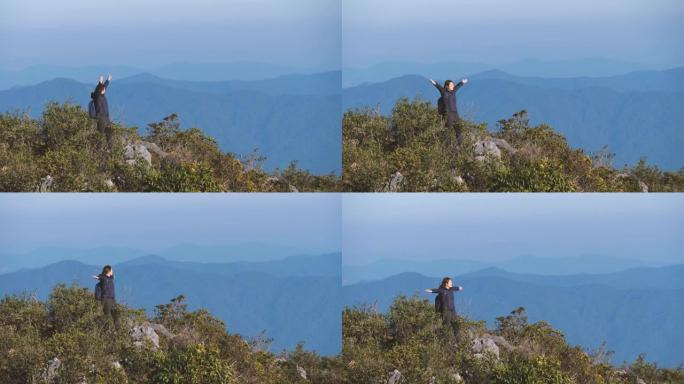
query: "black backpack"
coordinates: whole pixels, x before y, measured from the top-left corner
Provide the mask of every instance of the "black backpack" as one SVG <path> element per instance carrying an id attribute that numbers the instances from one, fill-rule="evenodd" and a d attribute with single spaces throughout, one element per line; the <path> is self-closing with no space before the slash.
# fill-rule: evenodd
<path id="1" fill-rule="evenodd" d="M 440 293 L 438 293 L 436 297 L 434 302 L 435 304 L 435 310 L 440 313 L 443 311 L 443 295 Z"/>
<path id="2" fill-rule="evenodd" d="M 95 298 L 96 300 L 101 301 L 103 297 L 103 287 L 101 279 L 95 286 Z"/>
<path id="3" fill-rule="evenodd" d="M 438 100 L 437 104 L 438 112 L 441 115 L 445 115 L 446 113 L 446 107 L 445 102 L 443 97 L 440 97 Z"/>
<path id="4" fill-rule="evenodd" d="M 95 105 L 94 100 L 91 100 L 88 105 L 88 107 L 89 117 L 95 119 L 97 118 L 97 113 Z"/>

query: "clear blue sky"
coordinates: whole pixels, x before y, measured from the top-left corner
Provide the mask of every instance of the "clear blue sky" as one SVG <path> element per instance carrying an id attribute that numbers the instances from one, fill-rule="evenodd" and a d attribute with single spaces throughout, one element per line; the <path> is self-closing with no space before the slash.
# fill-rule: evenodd
<path id="1" fill-rule="evenodd" d="M 134 248 L 152 251 L 189 243 L 203 245 L 258 243 L 287 246 L 317 252 L 339 251 L 341 247 L 340 197 L 334 194 L 233 194 L 0 194 L 0 248 L 5 252 L 22 252 L 45 246 L 85 249 L 101 247 L 115 247 Z"/>
<path id="2" fill-rule="evenodd" d="M 345 264 L 357 265 L 387 258 L 412 259 L 466 259 L 493 262 L 526 255 L 545 257 L 565 257 L 595 255 L 653 261 L 657 263 L 670 262 L 684 262 L 684 238 L 681 234 L 684 227 L 684 194 L 491 194 L 344 194 L 343 199 L 343 260 Z"/>
<path id="3" fill-rule="evenodd" d="M 178 61 L 195 63 L 240 61 L 245 60 L 309 68 L 338 68 L 340 61 L 340 0 L 301 0 L 293 1 L 271 0 L 109 0 L 103 1 L 81 0 L 3 0 L 0 4 L 0 69 L 15 69 L 36 64 L 75 66 L 107 63 L 136 66 L 154 66 Z"/>
<path id="4" fill-rule="evenodd" d="M 343 29 L 343 66 L 361 66 L 394 60 L 420 62 L 465 61 L 499 64 L 525 59 L 568 60 L 598 57 L 664 66 L 684 65 L 684 2 L 680 0 L 557 0 L 422 0 L 344 0 L 342 9 Z"/>

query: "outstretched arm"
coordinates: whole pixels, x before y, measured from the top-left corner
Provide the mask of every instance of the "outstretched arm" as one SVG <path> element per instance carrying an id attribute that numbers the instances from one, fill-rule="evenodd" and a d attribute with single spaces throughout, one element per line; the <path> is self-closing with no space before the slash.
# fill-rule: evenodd
<path id="1" fill-rule="evenodd" d="M 429 79 L 432 84 L 437 88 L 441 95 L 442 94 L 444 93 L 444 88 L 436 81 L 432 79 Z"/>
<path id="2" fill-rule="evenodd" d="M 437 293 L 438 291 L 438 289 L 426 289 L 425 292 L 430 293 Z"/>
<path id="3" fill-rule="evenodd" d="M 451 291 L 459 291 L 463 290 L 463 287 L 461 286 L 455 286 L 450 288 Z"/>
<path id="4" fill-rule="evenodd" d="M 456 84 L 454 91 L 456 91 L 462 87 L 464 85 L 468 83 L 468 79 L 467 78 L 463 78 L 458 84 Z"/>

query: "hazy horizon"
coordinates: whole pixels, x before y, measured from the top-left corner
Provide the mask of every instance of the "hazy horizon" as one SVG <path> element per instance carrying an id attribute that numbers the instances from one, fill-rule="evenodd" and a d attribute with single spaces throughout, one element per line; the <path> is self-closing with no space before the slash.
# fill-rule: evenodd
<path id="1" fill-rule="evenodd" d="M 488 263 L 496 263 L 526 255 L 551 259 L 586 256 L 599 256 L 643 261 L 656 265 L 676 263 L 684 261 L 680 251 L 684 244 L 679 232 L 684 225 L 684 199 L 682 194 L 656 195 L 609 194 L 410 194 L 378 196 L 377 195 L 343 195 L 343 265 L 363 265 L 385 259 L 422 260 L 473 260 Z"/>
<path id="2" fill-rule="evenodd" d="M 149 67 L 178 62 L 214 63 L 218 62 L 253 61 L 306 68 L 338 68 L 340 61 L 340 2 L 331 0 L 304 0 L 288 4 L 275 0 L 231 0 L 223 2 L 173 0 L 169 1 L 155 0 L 142 3 L 132 0 L 94 3 L 82 0 L 68 0 L 57 3 L 47 0 L 6 0 L 0 6 L 0 68 L 8 70 L 39 64 L 78 66 L 106 63 L 117 65 Z"/>
<path id="3" fill-rule="evenodd" d="M 385 0 L 349 0 L 342 3 L 343 67 L 362 67 L 385 61 L 437 62 L 454 61 L 500 64 L 528 59 L 537 60 L 574 60 L 598 57 L 661 67 L 675 67 L 684 65 L 684 26 L 680 21 L 684 15 L 684 3 L 674 0 L 665 0 L 654 3 L 632 0 L 610 0 L 597 3 L 589 0 L 553 2 L 538 0 L 528 0 L 513 2 L 502 0 L 433 0 L 414 2 L 404 0 L 389 2 Z"/>
<path id="4" fill-rule="evenodd" d="M 334 195 L 322 194 L 283 195 L 275 194 L 87 194 L 75 199 L 70 194 L 18 194 L 0 195 L 0 211 L 4 214 L 0 225 L 0 247 L 4 253 L 26 253 L 33 249 L 48 247 L 53 248 L 90 249 L 107 247 L 163 250 L 185 244 L 208 246 L 219 244 L 266 244 L 307 250 L 317 253 L 333 252 L 341 249 L 340 230 L 340 199 Z"/>

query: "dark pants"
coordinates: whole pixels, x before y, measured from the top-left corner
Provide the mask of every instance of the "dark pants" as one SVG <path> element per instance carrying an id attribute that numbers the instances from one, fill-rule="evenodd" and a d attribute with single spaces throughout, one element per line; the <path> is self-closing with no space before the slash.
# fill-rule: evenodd
<path id="1" fill-rule="evenodd" d="M 114 298 L 103 298 L 102 302 L 103 308 L 103 312 L 109 323 L 109 318 L 111 318 L 114 325 L 115 329 L 119 329 L 119 323 L 118 312 L 116 308 L 116 302 Z"/>
<path id="2" fill-rule="evenodd" d="M 460 118 L 457 112 L 448 112 L 445 116 L 445 126 L 446 128 L 454 131 L 457 139 L 458 145 L 462 145 L 462 126 Z"/>
<path id="3" fill-rule="evenodd" d="M 447 311 L 442 312 L 442 316 L 445 323 L 452 327 L 455 336 L 458 336 L 459 328 L 458 318 L 455 312 L 452 312 L 447 310 Z"/>
<path id="4" fill-rule="evenodd" d="M 110 148 L 112 144 L 112 128 L 111 123 L 108 116 L 99 116 L 97 122 L 97 127 L 98 131 L 106 137 L 106 143 Z"/>

